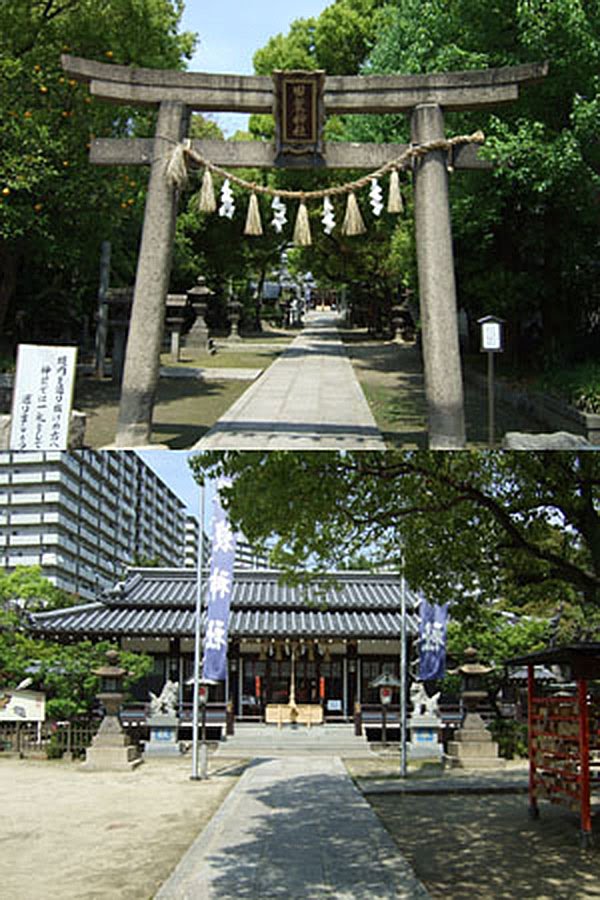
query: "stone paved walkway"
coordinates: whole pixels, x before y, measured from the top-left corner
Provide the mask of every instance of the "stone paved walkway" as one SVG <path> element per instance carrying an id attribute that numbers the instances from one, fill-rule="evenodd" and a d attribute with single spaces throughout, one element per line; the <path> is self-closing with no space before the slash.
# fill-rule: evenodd
<path id="1" fill-rule="evenodd" d="M 274 900 L 279 897 L 294 900 L 407 900 L 411 898 L 429 898 L 428 894 L 369 805 L 354 785 L 338 757 L 312 759 L 296 757 L 276 760 L 256 759 L 245 772 L 220 809 L 184 856 L 172 875 L 157 893 L 155 900 Z"/>
<path id="2" fill-rule="evenodd" d="M 352 449 L 385 450 L 385 444 L 372 415 L 337 331 L 338 315 L 312 312 L 306 316 L 307 326 L 283 353 L 192 449 L 252 449 L 265 450 Z"/>

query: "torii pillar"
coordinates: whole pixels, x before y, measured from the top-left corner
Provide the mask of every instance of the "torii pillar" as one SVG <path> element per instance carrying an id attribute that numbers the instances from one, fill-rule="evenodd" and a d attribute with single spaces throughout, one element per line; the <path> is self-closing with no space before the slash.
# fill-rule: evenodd
<path id="1" fill-rule="evenodd" d="M 449 197 L 447 154 L 442 151 L 433 151 L 416 161 L 413 169 L 415 224 L 422 337 L 422 345 L 428 407 L 429 449 L 451 449 L 464 447 L 466 441 L 463 387 L 458 329 L 458 318 Z M 444 123 L 442 110 L 438 104 L 431 103 L 417 106 L 411 116 L 411 135 L 413 143 L 420 144 L 444 138 Z"/>
<path id="2" fill-rule="evenodd" d="M 150 164 L 151 171 L 126 355 L 116 446 L 122 447 L 149 444 L 175 228 L 177 193 L 166 177 L 166 164 L 172 148 L 185 136 L 190 111 L 215 112 L 272 113 L 274 106 L 273 79 L 263 76 L 242 76 L 138 69 L 63 56 L 62 67 L 73 77 L 89 83 L 92 95 L 117 103 L 159 106 L 158 124 L 155 139 L 97 139 L 92 142 L 91 162 L 106 165 Z M 430 449 L 462 449 L 465 445 L 464 405 L 457 323 L 457 309 L 448 188 L 447 153 L 439 149 L 418 160 L 414 167 L 416 235 L 429 441 Z M 489 108 L 517 100 L 521 84 L 536 83 L 548 73 L 547 62 L 487 70 L 404 76 L 329 76 L 324 79 L 325 114 L 406 113 L 411 117 L 412 141 L 418 145 L 444 137 L 443 111 Z M 192 147 L 205 158 L 224 168 L 274 168 L 277 164 L 275 146 L 259 142 L 192 141 Z M 404 153 L 404 145 L 353 144 L 331 143 L 324 146 L 323 168 L 373 170 Z M 452 162 L 455 168 L 489 168 L 471 144 L 454 149 Z M 298 160 L 294 167 L 311 168 L 313 162 Z"/>
<path id="3" fill-rule="evenodd" d="M 133 310 L 126 353 L 116 439 L 116 445 L 123 447 L 149 444 L 156 388 L 158 383 L 164 323 L 164 306 L 168 294 L 177 211 L 177 192 L 165 177 L 165 166 L 174 146 L 186 136 L 188 117 L 186 106 L 180 102 L 167 100 L 160 103 L 153 150 L 140 249 L 138 259 L 132 310 Z M 156 316 L 157 305 L 163 312 Z"/>

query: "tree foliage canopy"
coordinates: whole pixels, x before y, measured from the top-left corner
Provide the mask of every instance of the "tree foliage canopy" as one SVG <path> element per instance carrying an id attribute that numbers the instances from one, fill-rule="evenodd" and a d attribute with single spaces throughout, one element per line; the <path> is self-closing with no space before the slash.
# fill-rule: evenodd
<path id="1" fill-rule="evenodd" d="M 69 718 L 89 715 L 93 707 L 100 680 L 91 671 L 106 663 L 105 653 L 109 649 L 119 649 L 105 641 L 94 643 L 88 640 L 65 644 L 34 637 L 28 627 L 29 615 L 33 612 L 65 607 L 78 602 L 79 598 L 57 588 L 44 577 L 39 567 L 19 567 L 11 573 L 0 573 L 0 688 L 13 688 L 27 676 L 33 678 L 34 686 L 47 692 L 47 714 L 49 718 Z M 152 664 L 150 657 L 136 653 L 119 651 L 120 664 L 129 672 L 124 681 L 125 691 L 134 682 L 149 672 Z"/>
<path id="2" fill-rule="evenodd" d="M 254 66 L 257 74 L 269 75 L 276 69 L 323 69 L 330 75 L 357 74 L 376 36 L 379 22 L 377 11 L 385 5 L 385 0 L 335 0 L 317 17 L 293 20 L 287 35 L 279 34 L 269 39 L 266 45 L 254 54 Z"/>
<path id="3" fill-rule="evenodd" d="M 561 601 L 586 614 L 600 610 L 600 463 L 595 453 L 541 453 L 388 452 L 384 453 L 208 453 L 194 458 L 192 465 L 198 477 L 224 472 L 235 480 L 226 495 L 233 520 L 251 542 L 270 548 L 273 562 L 299 577 L 298 573 L 339 568 L 359 557 L 362 565 L 402 567 L 411 586 L 436 602 L 453 601 L 458 617 L 473 617 L 483 600 L 501 600 L 512 608 L 550 611 Z"/>
<path id="4" fill-rule="evenodd" d="M 95 101 L 85 86 L 66 76 L 60 65 L 61 52 L 103 61 L 159 68 L 182 68 L 193 47 L 193 36 L 177 33 L 183 0 L 61 0 L 0 0 L 2 31 L 0 39 L 0 257 L 0 329 L 5 321 L 18 339 L 23 331 L 43 334 L 45 338 L 78 333 L 82 320 L 96 297 L 100 241 L 112 240 L 115 277 L 132 278 L 144 196 L 144 176 L 139 170 L 107 169 L 89 165 L 88 150 L 91 137 L 145 134 L 151 126 L 152 114 Z M 19 309 L 12 303 L 18 291 Z"/>
<path id="5" fill-rule="evenodd" d="M 370 74 L 430 72 L 497 67 L 549 60 L 550 72 L 540 85 L 522 88 L 520 101 L 495 110 L 447 115 L 447 129 L 451 134 L 482 128 L 487 138 L 484 152 L 497 165 L 493 173 L 461 173 L 452 180 L 452 206 L 460 302 L 474 319 L 491 311 L 508 319 L 510 330 L 508 350 L 518 356 L 537 354 L 538 362 L 582 357 L 592 352 L 597 328 L 598 197 L 600 186 L 600 155 L 597 138 L 599 101 L 600 7 L 577 0 L 501 0 L 492 6 L 479 0 L 401 0 L 383 9 L 377 39 L 362 69 Z M 348 119 L 346 138 L 357 140 L 391 140 L 407 136 L 406 123 L 395 116 Z"/>
<path id="6" fill-rule="evenodd" d="M 385 3 L 337 0 L 316 19 L 296 21 L 287 35 L 278 35 L 255 55 L 256 70 L 264 75 L 274 68 L 324 68 L 331 74 L 404 74 L 487 68 L 550 60 L 550 74 L 540 85 L 522 88 L 520 101 L 493 110 L 447 115 L 449 135 L 483 129 L 487 138 L 484 153 L 495 162 L 495 172 L 460 172 L 453 178 L 451 195 L 460 305 L 466 309 L 472 321 L 492 311 L 508 321 L 508 352 L 531 366 L 578 360 L 594 353 L 599 327 L 597 314 L 598 200 L 600 185 L 600 151 L 597 136 L 600 124 L 600 7 L 577 0 L 500 0 L 491 6 L 483 0 L 401 0 Z M 416 289 L 412 224 L 386 223 L 383 262 L 374 278 L 363 277 L 370 269 L 366 246 L 374 234 L 353 241 L 346 254 L 343 240 L 319 237 L 305 256 L 312 256 L 311 270 L 325 279 L 333 258 L 344 261 L 340 280 L 369 281 L 377 288 L 381 283 L 380 269 L 393 273 L 391 280 Z M 405 116 L 346 116 L 328 123 L 330 140 L 401 142 L 408 139 L 408 124 Z M 264 122 L 255 122 L 256 134 L 265 134 Z M 378 300 L 385 303 L 385 289 Z M 407 233 L 399 242 L 398 231 Z"/>

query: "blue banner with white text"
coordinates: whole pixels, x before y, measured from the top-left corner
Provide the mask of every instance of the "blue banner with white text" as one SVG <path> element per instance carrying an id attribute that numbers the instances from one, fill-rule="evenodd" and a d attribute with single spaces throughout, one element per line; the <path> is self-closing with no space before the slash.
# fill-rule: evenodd
<path id="1" fill-rule="evenodd" d="M 236 544 L 236 535 L 232 532 L 226 511 L 222 507 L 218 491 L 214 499 L 212 550 L 208 586 L 208 598 L 207 621 L 204 637 L 203 679 L 224 682 L 227 672 L 227 657 L 228 627 Z M 227 486 L 229 482 L 221 481 L 217 487 Z"/>
<path id="2" fill-rule="evenodd" d="M 446 634 L 448 615 L 448 603 L 440 606 L 430 604 L 423 598 L 420 605 L 419 644 L 419 680 L 424 681 L 443 678 L 445 673 L 446 655 Z"/>

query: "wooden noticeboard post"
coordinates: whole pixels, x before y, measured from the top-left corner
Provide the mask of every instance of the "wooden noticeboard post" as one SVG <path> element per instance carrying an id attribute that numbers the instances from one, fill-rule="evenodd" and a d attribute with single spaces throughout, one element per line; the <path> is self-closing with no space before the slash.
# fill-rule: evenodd
<path id="1" fill-rule="evenodd" d="M 493 448 L 495 440 L 495 397 L 494 374 L 494 357 L 496 353 L 503 352 L 504 348 L 504 320 L 493 316 L 486 316 L 477 320 L 481 330 L 481 351 L 487 353 L 488 359 L 487 387 L 488 393 L 488 445 Z"/>

